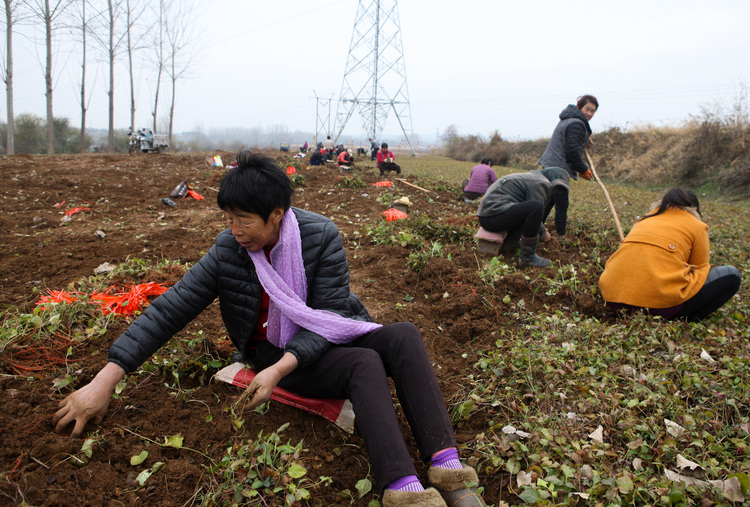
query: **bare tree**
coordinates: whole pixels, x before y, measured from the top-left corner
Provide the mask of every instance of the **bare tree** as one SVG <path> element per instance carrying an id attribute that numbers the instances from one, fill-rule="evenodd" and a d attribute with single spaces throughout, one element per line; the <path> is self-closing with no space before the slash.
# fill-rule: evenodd
<path id="1" fill-rule="evenodd" d="M 164 31 L 166 35 L 167 66 L 166 71 L 171 81 L 171 100 L 169 112 L 169 124 L 168 133 L 170 146 L 172 144 L 177 82 L 188 76 L 192 61 L 196 58 L 199 40 L 195 35 L 201 32 L 196 29 L 195 13 L 192 2 L 189 0 L 171 1 L 165 15 Z"/>
<path id="2" fill-rule="evenodd" d="M 58 22 L 68 7 L 72 4 L 74 0 L 57 0 L 53 2 L 49 0 L 28 0 L 27 4 L 34 16 L 40 19 L 44 25 L 46 57 L 45 64 L 46 103 L 47 123 L 47 154 L 54 154 L 54 127 L 53 104 L 53 36 L 54 31 L 61 27 Z"/>
<path id="3" fill-rule="evenodd" d="M 13 28 L 16 21 L 14 18 L 20 0 L 4 0 L 6 24 L 6 60 L 2 72 L 6 88 L 7 125 L 6 128 L 6 153 L 10 155 L 15 154 L 14 139 L 15 124 L 14 113 L 13 84 Z"/>
<path id="4" fill-rule="evenodd" d="M 128 33 L 126 28 L 127 24 L 123 19 L 127 12 L 127 7 L 124 7 L 126 0 L 106 0 L 106 6 L 101 17 L 101 30 L 96 29 L 90 33 L 104 53 L 107 63 L 109 77 L 108 100 L 108 151 L 113 152 L 115 148 L 114 125 L 114 97 L 115 65 L 117 58 L 121 55 Z"/>
<path id="5" fill-rule="evenodd" d="M 128 61 L 130 88 L 130 122 L 131 128 L 135 128 L 135 118 L 136 108 L 133 59 L 134 53 L 138 50 L 143 48 L 141 43 L 147 32 L 144 28 L 138 25 L 145 11 L 145 5 L 139 0 L 126 0 L 125 8 L 126 10 L 126 49 Z"/>
<path id="6" fill-rule="evenodd" d="M 120 5 L 120 1 L 107 0 L 107 22 L 108 34 L 107 51 L 109 70 L 109 89 L 108 94 L 109 98 L 108 131 L 108 151 L 113 153 L 115 144 L 114 135 L 114 65 L 117 54 L 117 50 L 122 42 L 122 36 L 118 37 L 116 34 L 116 22 L 118 21 Z"/>
<path id="7" fill-rule="evenodd" d="M 158 18 L 155 31 L 154 44 L 156 50 L 155 59 L 155 63 L 157 74 L 155 92 L 154 107 L 152 112 L 153 122 L 153 131 L 158 133 L 157 126 L 157 121 L 158 107 L 161 83 L 161 79 L 165 64 L 164 53 L 165 37 L 164 33 L 165 15 L 165 0 L 159 0 L 158 5 Z"/>
<path id="8" fill-rule="evenodd" d="M 85 153 L 86 149 L 86 115 L 88 107 L 86 96 L 86 81 L 87 59 L 87 37 L 89 30 L 88 19 L 86 11 L 88 0 L 81 0 L 80 18 L 81 42 L 81 94 L 80 98 L 81 108 L 81 121 L 79 149 L 80 153 Z"/>

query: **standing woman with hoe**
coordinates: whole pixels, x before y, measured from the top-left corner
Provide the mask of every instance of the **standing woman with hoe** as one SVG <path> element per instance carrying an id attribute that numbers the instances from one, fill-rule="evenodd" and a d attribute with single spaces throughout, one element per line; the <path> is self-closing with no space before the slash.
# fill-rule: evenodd
<path id="1" fill-rule="evenodd" d="M 584 95 L 579 97 L 577 103 L 568 105 L 559 115 L 560 120 L 553 132 L 547 148 L 539 161 L 543 169 L 555 167 L 561 168 L 567 171 L 572 179 L 577 180 L 579 175 L 589 181 L 593 176 L 592 172 L 584 162 L 583 153 L 589 143 L 591 132 L 589 122 L 597 111 L 599 105 L 597 99 L 591 95 Z M 567 214 L 569 203 L 569 192 L 561 192 L 554 195 L 552 200 L 546 204 L 543 222 L 545 223 L 553 206 L 555 209 L 555 230 L 559 237 L 565 235 L 567 226 Z"/>

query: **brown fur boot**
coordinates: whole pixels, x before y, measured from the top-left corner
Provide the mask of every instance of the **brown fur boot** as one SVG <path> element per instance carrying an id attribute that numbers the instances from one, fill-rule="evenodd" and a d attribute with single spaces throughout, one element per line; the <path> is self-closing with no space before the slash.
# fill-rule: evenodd
<path id="1" fill-rule="evenodd" d="M 439 467 L 430 467 L 428 471 L 428 477 L 430 484 L 440 492 L 448 507 L 486 507 L 486 504 L 482 498 L 477 492 L 478 478 L 476 471 L 471 467 L 463 464 L 463 470 L 441 468 Z"/>
<path id="2" fill-rule="evenodd" d="M 446 503 L 442 498 L 440 493 L 433 488 L 429 488 L 421 492 L 417 492 L 386 490 L 383 499 L 382 507 L 445 507 Z"/>

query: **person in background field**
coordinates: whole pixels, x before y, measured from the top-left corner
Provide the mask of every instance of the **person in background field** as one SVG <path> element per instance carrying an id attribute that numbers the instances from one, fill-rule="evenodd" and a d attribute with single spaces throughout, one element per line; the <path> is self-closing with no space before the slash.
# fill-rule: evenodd
<path id="1" fill-rule="evenodd" d="M 539 162 L 543 168 L 557 167 L 565 169 L 573 180 L 577 180 L 579 175 L 586 180 L 590 180 L 593 174 L 583 160 L 583 151 L 589 144 L 591 129 L 589 123 L 598 109 L 599 103 L 593 95 L 584 95 L 578 98 L 576 105 L 570 104 L 559 115 L 560 120 L 554 130 L 547 147 Z M 565 236 L 567 225 L 567 215 L 569 204 L 569 192 L 562 192 L 555 195 L 551 201 L 546 205 L 543 219 L 545 223 L 553 206 L 555 209 L 555 231 L 560 236 Z"/>
<path id="2" fill-rule="evenodd" d="M 377 154 L 380 149 L 380 148 L 379 144 L 374 140 L 375 139 L 369 138 L 371 154 L 371 160 L 376 160 L 377 158 Z"/>
<path id="3" fill-rule="evenodd" d="M 524 173 L 517 173 L 502 177 L 490 186 L 481 201 L 477 213 L 481 227 L 488 231 L 497 233 L 504 231 L 508 232 L 503 246 L 506 251 L 520 247 L 519 265 L 523 266 L 544 267 L 550 263 L 549 259 L 541 257 L 536 254 L 537 247 L 545 232 L 542 220 L 545 204 L 556 193 L 569 191 L 569 177 L 567 172 L 560 168 L 548 168 L 541 171 L 531 171 Z"/>
<path id="4" fill-rule="evenodd" d="M 473 167 L 470 174 L 470 178 L 463 180 L 462 185 L 464 196 L 464 201 L 469 204 L 478 198 L 482 197 L 490 186 L 497 180 L 497 176 L 495 172 L 492 168 L 493 162 L 493 158 L 485 158 L 481 160 L 480 164 Z"/>
<path id="5" fill-rule="evenodd" d="M 394 171 L 400 175 L 401 171 L 400 166 L 395 163 L 395 158 L 393 152 L 388 149 L 388 143 L 382 143 L 380 151 L 377 152 L 377 167 L 380 173 L 381 180 L 385 176 L 385 172 L 390 171 Z"/>
<path id="6" fill-rule="evenodd" d="M 332 160 L 334 155 L 333 154 L 335 147 L 334 141 L 332 140 L 330 134 L 324 142 L 323 141 L 323 146 L 325 150 L 325 154 L 326 160 Z"/>
<path id="7" fill-rule="evenodd" d="M 343 167 L 350 168 L 353 162 L 353 158 L 352 156 L 351 149 L 340 152 L 337 159 L 338 166 Z"/>
<path id="8" fill-rule="evenodd" d="M 311 154 L 308 162 L 310 166 L 316 166 L 325 165 L 325 161 L 324 150 L 320 149 L 321 150 L 314 150 Z"/>
<path id="9" fill-rule="evenodd" d="M 301 154 L 302 153 L 306 153 L 308 149 L 309 146 L 306 140 L 300 149 Z"/>
<path id="10" fill-rule="evenodd" d="M 740 289 L 741 275 L 734 266 L 711 267 L 709 263 L 709 248 L 708 225 L 703 222 L 698 199 L 692 191 L 673 187 L 652 208 L 651 212 L 637 221 L 618 249 L 608 260 L 599 281 L 600 290 L 607 305 L 621 314 L 640 311 L 670 319 L 702 320 L 726 303 Z"/>
<path id="11" fill-rule="evenodd" d="M 58 433 L 73 423 L 72 436 L 80 436 L 89 420 L 101 423 L 116 385 L 127 372 L 131 373 L 218 298 L 220 311 L 229 336 L 245 362 L 252 363 L 258 371 L 248 389 L 248 411 L 267 401 L 276 385 L 306 397 L 349 399 L 353 406 L 356 424 L 365 444 L 377 484 L 384 491 L 383 506 L 442 506 L 451 505 L 486 506 L 476 489 L 478 479 L 475 470 L 459 461 L 456 441 L 447 409 L 419 330 L 410 322 L 375 324 L 361 301 L 349 288 L 350 275 L 343 242 L 336 225 L 324 216 L 290 206 L 293 191 L 289 178 L 273 159 L 241 150 L 236 167 L 226 172 L 217 195 L 217 205 L 224 211 L 228 228 L 217 236 L 214 246 L 169 290 L 153 302 L 110 347 L 107 364 L 90 383 L 65 398 L 53 418 Z M 396 392 L 422 458 L 431 462 L 427 475 L 432 488 L 423 489 L 399 425 L 388 377 L 392 377 Z"/>

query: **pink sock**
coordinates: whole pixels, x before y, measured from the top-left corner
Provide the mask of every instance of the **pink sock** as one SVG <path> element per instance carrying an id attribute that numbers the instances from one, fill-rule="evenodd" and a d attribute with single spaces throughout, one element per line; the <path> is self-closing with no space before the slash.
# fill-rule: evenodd
<path id="1" fill-rule="evenodd" d="M 459 460 L 458 453 L 456 448 L 450 448 L 441 452 L 432 458 L 431 461 L 432 466 L 436 467 L 462 470 L 463 466 Z"/>
<path id="2" fill-rule="evenodd" d="M 409 476 L 405 476 L 389 484 L 386 489 L 389 489 L 397 491 L 405 491 L 416 492 L 425 491 L 419 480 L 417 476 L 413 475 Z"/>

